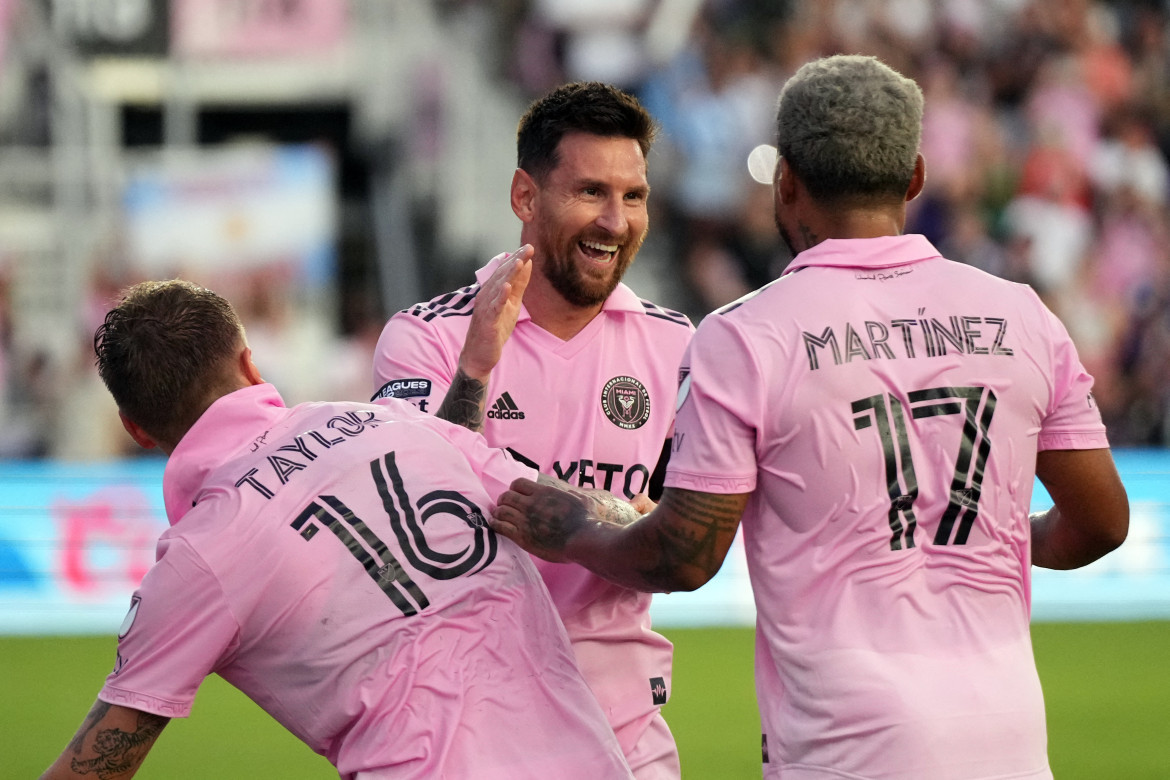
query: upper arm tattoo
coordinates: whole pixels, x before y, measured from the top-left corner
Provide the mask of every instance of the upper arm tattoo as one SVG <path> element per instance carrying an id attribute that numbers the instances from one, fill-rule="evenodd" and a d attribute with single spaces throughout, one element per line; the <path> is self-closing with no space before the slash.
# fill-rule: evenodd
<path id="1" fill-rule="evenodd" d="M 436 413 L 437 417 L 477 432 L 481 432 L 483 428 L 487 388 L 486 384 L 469 377 L 460 369 L 456 371 L 448 391 Z"/>
<path id="2" fill-rule="evenodd" d="M 136 722 L 134 731 L 125 731 L 116 726 L 100 728 L 113 705 L 99 700 L 91 710 L 81 728 L 70 743 L 69 748 L 75 756 L 81 756 L 88 736 L 93 733 L 93 742 L 89 752 L 93 758 L 72 758 L 71 769 L 79 775 L 93 774 L 102 780 L 113 780 L 117 778 L 132 776 L 140 766 L 164 726 L 169 722 L 169 718 L 135 710 Z"/>

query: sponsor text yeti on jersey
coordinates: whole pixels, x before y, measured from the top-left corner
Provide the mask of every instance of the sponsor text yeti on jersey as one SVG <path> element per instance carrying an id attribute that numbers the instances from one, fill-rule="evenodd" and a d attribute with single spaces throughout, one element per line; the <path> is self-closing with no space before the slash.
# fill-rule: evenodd
<path id="1" fill-rule="evenodd" d="M 546 473 L 550 473 L 562 480 L 580 487 L 600 488 L 616 494 L 624 495 L 628 500 L 639 494 L 647 492 L 652 470 L 640 462 L 629 466 L 621 464 L 598 462 L 585 458 L 567 461 L 554 461 L 551 465 L 551 471 L 509 446 L 508 451 L 516 460 Z"/>

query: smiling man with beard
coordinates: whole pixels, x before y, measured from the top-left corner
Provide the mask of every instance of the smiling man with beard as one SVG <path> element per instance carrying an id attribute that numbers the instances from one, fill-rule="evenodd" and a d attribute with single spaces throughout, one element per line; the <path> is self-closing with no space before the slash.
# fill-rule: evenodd
<path id="1" fill-rule="evenodd" d="M 646 495 L 657 499 L 669 454 L 680 360 L 694 328 L 685 316 L 639 298 L 622 281 L 648 230 L 646 157 L 657 129 L 653 119 L 633 97 L 606 84 L 568 83 L 534 102 L 520 121 L 517 136 L 518 165 L 509 191 L 512 209 L 521 222 L 521 250 L 497 256 L 478 272 L 476 283 L 396 313 L 385 326 L 374 356 L 375 397 L 400 397 L 437 416 L 483 432 L 488 441 L 547 473 L 581 487 L 604 489 L 646 508 Z M 649 595 L 610 584 L 580 566 L 536 561 L 571 640 L 579 666 L 607 715 L 638 780 L 678 779 L 680 772 L 675 742 L 659 711 L 669 697 L 673 646 L 650 628 Z"/>

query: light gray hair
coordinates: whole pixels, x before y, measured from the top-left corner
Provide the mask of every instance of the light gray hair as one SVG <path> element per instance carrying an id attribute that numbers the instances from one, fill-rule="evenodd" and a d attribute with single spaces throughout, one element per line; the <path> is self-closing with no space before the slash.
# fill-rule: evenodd
<path id="1" fill-rule="evenodd" d="M 912 176 L 920 144 L 924 98 L 919 86 L 872 56 L 838 55 L 807 62 L 787 82 L 780 93 L 777 111 L 777 148 L 814 198 L 828 203 L 905 197 Z"/>

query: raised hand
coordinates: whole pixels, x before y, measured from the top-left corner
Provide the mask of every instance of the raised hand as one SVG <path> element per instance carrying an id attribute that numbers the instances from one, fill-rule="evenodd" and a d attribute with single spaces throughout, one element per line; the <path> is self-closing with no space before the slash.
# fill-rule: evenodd
<path id="1" fill-rule="evenodd" d="M 459 369 L 468 377 L 486 384 L 518 319 L 523 295 L 531 275 L 534 250 L 531 245 L 525 244 L 506 258 L 482 286 L 477 296 L 468 331 L 459 359 Z"/>
<path id="2" fill-rule="evenodd" d="M 505 259 L 482 286 L 478 294 L 456 372 L 436 416 L 475 431 L 482 431 L 485 411 L 487 388 L 492 371 L 502 355 L 502 351 L 517 322 L 524 293 L 531 275 L 533 246 L 525 244 Z"/>

